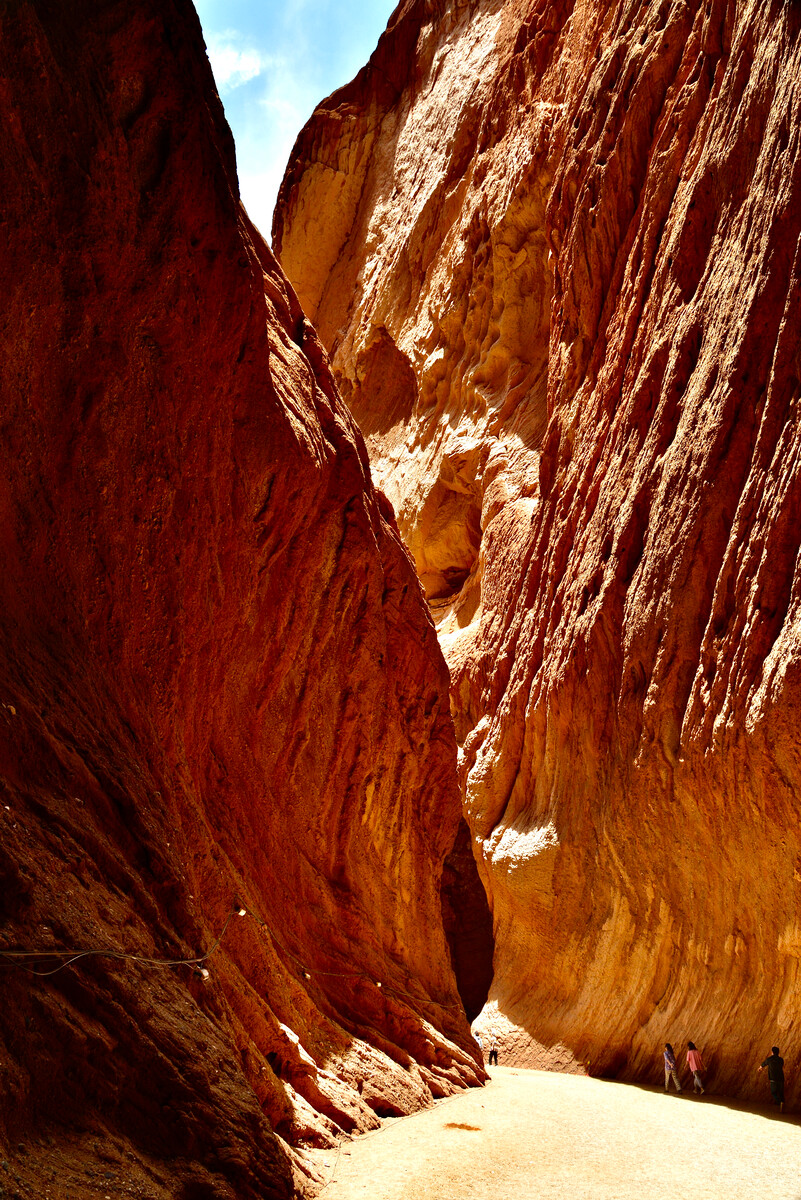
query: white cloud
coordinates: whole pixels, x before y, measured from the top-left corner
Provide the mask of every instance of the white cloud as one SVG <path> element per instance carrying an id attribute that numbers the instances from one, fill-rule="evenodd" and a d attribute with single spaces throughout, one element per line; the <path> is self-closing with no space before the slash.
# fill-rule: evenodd
<path id="1" fill-rule="evenodd" d="M 239 148 L 239 178 L 242 197 L 249 214 L 259 228 L 269 237 L 273 212 L 280 183 L 298 131 L 310 114 L 314 101 L 294 95 L 281 94 L 281 88 L 271 80 L 254 106 L 246 135 L 241 140 Z"/>
<path id="2" fill-rule="evenodd" d="M 195 0 L 219 94 L 236 140 L 237 162 L 242 197 L 251 217 L 265 234 L 269 234 L 277 190 L 296 136 L 320 100 L 351 78 L 367 59 L 397 0 L 358 0 L 357 4 L 336 0 L 226 0 Z"/>
<path id="3" fill-rule="evenodd" d="M 210 36 L 208 43 L 208 54 L 218 89 L 221 94 L 232 91 L 260 75 L 265 65 L 265 60 L 258 50 L 239 44 L 243 41 L 242 35 L 235 30 L 227 30 L 223 33 Z"/>
<path id="4" fill-rule="evenodd" d="M 311 115 L 321 93 L 288 56 L 276 54 L 263 56 L 261 77 L 250 93 L 247 114 L 241 121 L 237 147 L 239 180 L 242 197 L 249 214 L 259 228 L 269 236 L 278 189 L 292 148 L 299 131 Z"/>
<path id="5" fill-rule="evenodd" d="M 249 216 L 266 240 L 270 241 L 273 212 L 280 183 L 283 176 L 283 165 L 277 165 L 281 160 L 276 158 L 274 166 L 264 171 L 240 170 L 239 177 L 242 199 Z"/>

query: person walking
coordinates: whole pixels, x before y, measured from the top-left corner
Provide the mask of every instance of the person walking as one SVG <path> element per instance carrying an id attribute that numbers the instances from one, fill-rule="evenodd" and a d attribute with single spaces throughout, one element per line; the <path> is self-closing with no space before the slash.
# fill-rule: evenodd
<path id="1" fill-rule="evenodd" d="M 701 1072 L 705 1070 L 701 1055 L 692 1041 L 689 1041 L 686 1057 L 687 1065 L 693 1074 L 694 1082 L 694 1092 L 703 1095 L 705 1090 L 702 1083 L 701 1076 Z"/>
<path id="2" fill-rule="evenodd" d="M 771 1093 L 771 1102 L 778 1105 L 779 1111 L 783 1113 L 784 1095 L 784 1061 L 780 1054 L 779 1046 L 773 1046 L 771 1055 L 766 1058 L 758 1068 L 759 1072 L 767 1068 L 769 1084 Z"/>
<path id="3" fill-rule="evenodd" d="M 490 1030 L 490 1045 L 488 1065 L 493 1065 L 493 1060 L 496 1067 L 498 1064 L 498 1048 L 497 1037 L 494 1028 Z"/>
<path id="4" fill-rule="evenodd" d="M 474 1038 L 478 1045 L 481 1056 L 483 1063 L 483 1043 L 481 1035 L 479 1031 L 474 1032 Z"/>
<path id="5" fill-rule="evenodd" d="M 665 1085 L 665 1092 L 669 1091 L 669 1082 L 672 1077 L 677 1093 L 681 1093 L 682 1089 L 679 1080 L 676 1064 L 675 1054 L 671 1044 L 666 1043 L 664 1053 Z"/>

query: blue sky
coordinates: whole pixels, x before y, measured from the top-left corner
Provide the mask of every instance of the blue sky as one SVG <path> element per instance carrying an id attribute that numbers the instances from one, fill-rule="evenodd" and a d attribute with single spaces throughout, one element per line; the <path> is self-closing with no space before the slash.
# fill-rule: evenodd
<path id="1" fill-rule="evenodd" d="M 241 193 L 249 215 L 268 239 L 277 192 L 295 137 L 319 101 L 352 78 L 367 61 L 398 0 L 263 0 L 195 0 L 217 85 L 235 139 Z"/>

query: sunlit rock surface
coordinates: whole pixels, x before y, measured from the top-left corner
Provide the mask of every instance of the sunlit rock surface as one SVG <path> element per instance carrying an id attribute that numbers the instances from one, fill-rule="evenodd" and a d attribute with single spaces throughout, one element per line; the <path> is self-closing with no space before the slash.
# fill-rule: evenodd
<path id="1" fill-rule="evenodd" d="M 441 877 L 461 820 L 446 670 L 431 621 L 388 505 L 371 487 L 363 442 L 333 383 L 324 352 L 275 260 L 239 206 L 231 140 L 190 3 L 30 0 L 0 12 L 3 113 L 0 147 L 2 271 L 0 671 L 0 950 L 109 949 L 159 962 L 91 956 L 55 973 L 60 959 L 0 960 L 0 1187 L 5 1195 L 137 1194 L 183 1199 L 286 1196 L 317 1173 L 305 1149 L 332 1145 L 338 1133 L 374 1127 L 379 1114 L 406 1112 L 483 1077 L 459 1001 L 442 919 Z M 212 950 L 206 982 L 192 965 L 158 966 L 164 960 L 196 960 Z"/>
<path id="2" fill-rule="evenodd" d="M 578 1061 L 572 1051 L 567 1047 L 558 1043 L 544 1044 L 538 1042 L 524 1029 L 507 1016 L 496 999 L 486 1003 L 472 1026 L 476 1042 L 480 1038 L 484 1061 L 488 1062 L 492 1046 L 496 1048 L 499 1066 L 585 1075 L 589 1074 L 591 1064 Z"/>
<path id="3" fill-rule="evenodd" d="M 798 4 L 486 0 L 457 3 L 410 1 L 398 8 L 368 68 L 320 107 L 297 140 L 274 223 L 274 246 L 330 353 L 341 388 L 366 435 L 374 476 L 392 501 L 434 610 L 451 671 L 466 813 L 493 908 L 496 946 L 492 999 L 507 1018 L 543 1045 L 561 1043 L 594 1071 L 658 1080 L 663 1041 L 704 1046 L 713 1087 L 756 1095 L 755 1065 L 775 1042 L 790 1061 L 801 1052 L 798 995 L 801 948 L 801 756 L 800 388 L 801 368 L 801 9 Z"/>

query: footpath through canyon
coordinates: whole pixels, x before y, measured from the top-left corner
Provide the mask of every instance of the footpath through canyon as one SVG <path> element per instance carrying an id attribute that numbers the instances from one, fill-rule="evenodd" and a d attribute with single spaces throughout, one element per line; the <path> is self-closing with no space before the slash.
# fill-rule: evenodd
<path id="1" fill-rule="evenodd" d="M 693 1039 L 707 1053 L 709 1091 L 750 1102 L 764 1098 L 752 1066 L 776 1043 L 788 1062 L 787 1104 L 801 1101 L 801 555 L 801 4 L 787 0 L 401 0 L 365 70 L 319 107 L 294 145 L 268 245 L 240 204 L 234 149 L 191 0 L 25 0 L 0 6 L 0 557 L 0 1188 L 5 1199 L 283 1200 L 316 1194 L 348 1140 L 444 1100 L 480 1106 L 487 1074 L 470 1027 L 500 1036 L 504 1062 L 553 1066 L 536 1104 L 556 1146 L 566 1097 L 640 1097 L 655 1137 L 664 1099 L 585 1077 L 650 1081 L 663 1042 Z M 670 1155 L 703 1153 L 683 1125 Z M 783 1153 L 768 1122 L 744 1132 Z"/>
<path id="2" fill-rule="evenodd" d="M 568 1200 L 671 1200 L 690 1195 L 700 1200 L 752 1200 L 762 1192 L 786 1200 L 801 1198 L 798 1164 L 801 1154 L 801 1128 L 796 1120 L 769 1117 L 761 1110 L 709 1096 L 665 1095 L 662 1090 L 562 1074 L 493 1067 L 489 1084 L 438 1103 L 434 1108 L 384 1125 L 383 1129 L 351 1144 L 327 1167 L 330 1181 L 319 1194 L 326 1200 Z"/>

